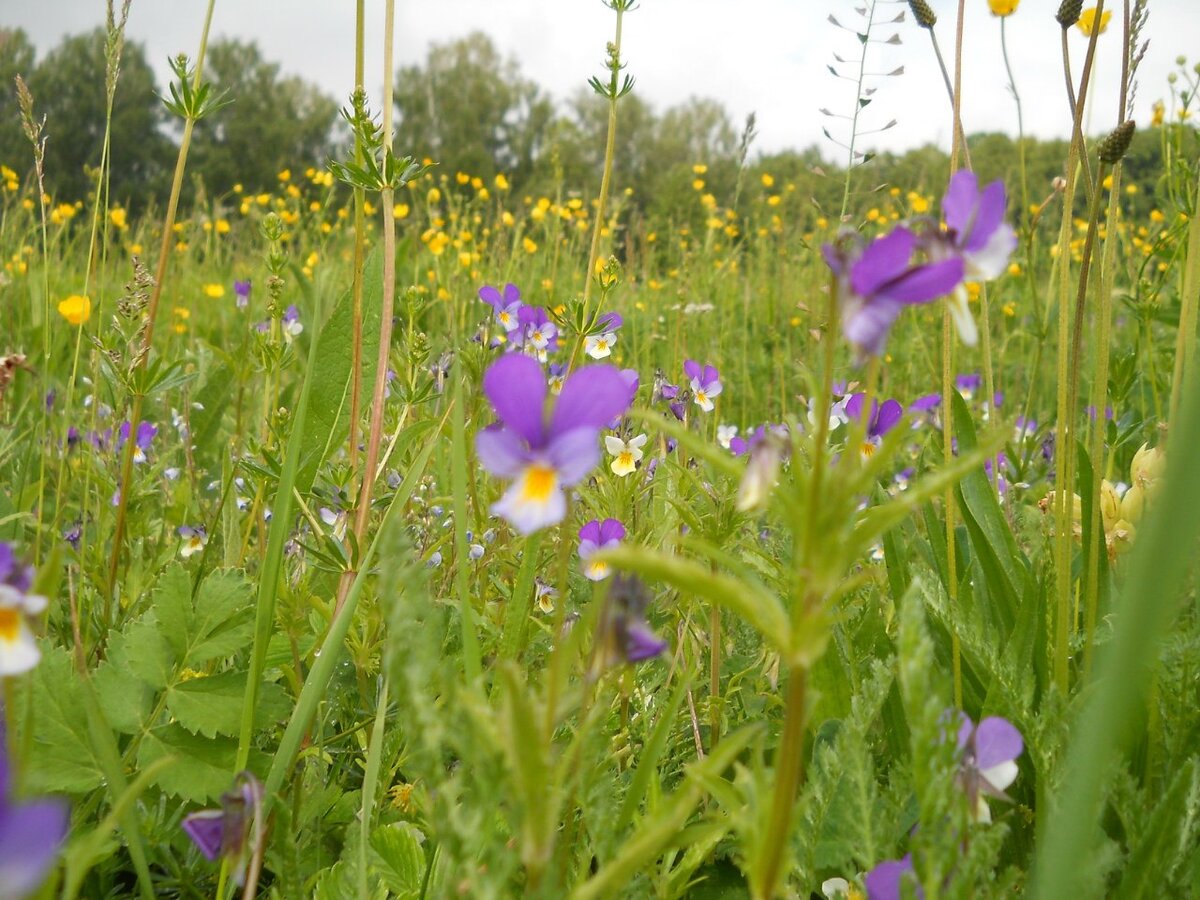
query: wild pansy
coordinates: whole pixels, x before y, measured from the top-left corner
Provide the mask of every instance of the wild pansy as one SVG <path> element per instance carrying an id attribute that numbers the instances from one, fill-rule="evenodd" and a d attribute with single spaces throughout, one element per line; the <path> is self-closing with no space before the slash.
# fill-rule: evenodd
<path id="1" fill-rule="evenodd" d="M 595 643 L 594 674 L 621 663 L 632 664 L 650 659 L 663 653 L 668 644 L 652 632 L 645 616 L 650 600 L 644 584 L 632 575 L 618 574 L 612 581 L 600 612 Z"/>
<path id="2" fill-rule="evenodd" d="M 261 851 L 265 830 L 261 817 L 263 786 L 252 773 L 243 771 L 237 776 L 231 790 L 222 795 L 220 808 L 203 810 L 186 815 L 180 825 L 206 858 L 214 862 L 222 858 L 228 860 L 235 882 L 240 886 L 244 884 L 247 867 L 252 855 Z"/>
<path id="3" fill-rule="evenodd" d="M 236 307 L 240 309 L 244 309 L 249 305 L 249 301 L 252 284 L 251 280 L 234 280 L 234 288 Z"/>
<path id="4" fill-rule="evenodd" d="M 296 337 L 303 332 L 304 327 L 300 320 L 300 314 L 297 306 L 293 304 L 287 307 L 281 321 L 281 328 L 285 341 L 290 342 Z"/>
<path id="5" fill-rule="evenodd" d="M 889 329 L 905 306 L 926 303 L 950 293 L 962 280 L 966 264 L 956 256 L 938 261 L 915 262 L 921 244 L 916 234 L 900 225 L 890 233 L 877 238 L 865 246 L 858 234 L 848 233 L 835 244 L 825 244 L 822 253 L 835 277 L 839 294 L 843 334 L 865 357 L 882 355 Z"/>
<path id="6" fill-rule="evenodd" d="M 481 300 L 493 308 L 495 320 L 507 333 L 516 330 L 519 326 L 518 314 L 522 308 L 521 295 L 519 290 L 513 283 L 508 283 L 504 286 L 503 293 L 492 285 L 485 285 L 479 289 L 478 294 Z"/>
<path id="7" fill-rule="evenodd" d="M 956 257 L 964 263 L 963 281 L 970 282 L 991 280 L 1006 272 L 1012 251 L 1017 247 L 1017 237 L 1012 227 L 1004 221 L 1007 204 L 1004 183 L 998 179 L 980 190 L 977 176 L 969 170 L 958 170 L 951 178 L 942 202 L 943 216 L 946 228 L 937 235 L 938 246 L 930 251 L 935 258 Z M 964 284 L 958 284 L 949 303 L 949 310 L 964 344 L 973 345 L 977 340 L 978 332 L 968 305 L 968 294 Z"/>
<path id="8" fill-rule="evenodd" d="M 206 528 L 202 525 L 192 526 L 183 525 L 177 528 L 177 533 L 182 540 L 180 551 L 181 557 L 187 558 L 203 550 L 207 542 Z"/>
<path id="9" fill-rule="evenodd" d="M 1009 799 L 1004 791 L 1017 778 L 1018 770 L 1016 760 L 1024 750 L 1023 740 L 1017 729 L 1003 717 L 985 717 L 977 726 L 966 714 L 960 713 L 961 723 L 957 733 L 957 746 L 962 755 L 958 780 L 968 797 L 973 821 L 984 823 L 992 821 L 986 797 Z"/>
<path id="10" fill-rule="evenodd" d="M 778 479 L 780 466 L 790 450 L 790 436 L 786 426 L 764 425 L 756 429 L 740 453 L 735 450 L 735 456 L 748 451 L 749 457 L 739 488 L 736 500 L 736 510 L 744 512 L 764 507 Z"/>
<path id="11" fill-rule="evenodd" d="M 585 352 L 591 357 L 598 360 L 610 356 L 614 345 L 617 341 L 617 330 L 623 325 L 623 318 L 618 314 L 614 312 L 601 316 L 598 322 L 599 333 L 588 335 L 585 339 Z"/>
<path id="12" fill-rule="evenodd" d="M 519 354 L 508 354 L 493 362 L 483 377 L 483 389 L 500 421 L 476 434 L 476 450 L 481 463 L 491 474 L 514 481 L 492 510 L 524 535 L 563 520 L 567 502 L 561 490 L 579 483 L 600 461 L 598 438 L 602 429 L 628 409 L 634 393 L 622 372 L 609 365 L 584 366 L 569 374 L 550 413 L 545 410 L 548 389 L 545 375 L 536 361 Z"/>
<path id="13" fill-rule="evenodd" d="M 866 420 L 864 440 L 859 452 L 864 459 L 869 459 L 882 443 L 884 436 L 898 424 L 903 415 L 903 408 L 895 399 L 887 399 L 882 405 L 873 399 L 870 413 Z M 856 393 L 849 398 L 845 405 L 845 413 L 851 423 L 863 420 L 865 393 Z"/>
<path id="14" fill-rule="evenodd" d="M 611 471 L 618 476 L 624 477 L 634 472 L 638 462 L 643 458 L 643 447 L 649 439 L 644 432 L 626 441 L 615 435 L 605 435 L 605 447 L 608 453 L 614 458 L 610 464 Z"/>
<path id="15" fill-rule="evenodd" d="M 544 362 L 549 354 L 556 352 L 558 348 L 558 329 L 543 307 L 522 306 L 518 314 L 520 326 L 519 340 L 514 341 L 514 346 L 523 346 L 531 356 L 535 356 L 539 361 Z"/>
<path id="16" fill-rule="evenodd" d="M 146 451 L 150 449 L 152 443 L 158 432 L 158 427 L 150 422 L 144 420 L 139 422 L 136 435 L 133 459 L 134 463 L 145 463 L 147 459 Z M 125 421 L 118 431 L 117 450 L 121 450 L 129 439 L 131 430 L 129 421 Z"/>
<path id="17" fill-rule="evenodd" d="M 10 801 L 10 771 L 7 749 L 8 743 L 4 727 L 0 724 L 0 898 L 20 898 L 30 896 L 44 881 L 64 840 L 68 826 L 68 808 L 65 802 L 50 797 L 18 802 Z"/>
<path id="18" fill-rule="evenodd" d="M 731 443 L 738 433 L 738 426 L 734 425 L 722 424 L 717 427 L 717 437 L 718 445 L 725 449 L 730 449 Z"/>
<path id="19" fill-rule="evenodd" d="M 11 545 L 0 541 L 0 677 L 17 675 L 32 669 L 40 659 L 40 651 L 29 623 L 30 619 L 44 612 L 48 603 L 47 597 L 29 593 L 33 579 L 33 568 L 18 561 Z"/>
<path id="20" fill-rule="evenodd" d="M 720 394 L 723 388 L 719 379 L 719 372 L 714 366 L 705 364 L 702 369 L 700 364 L 690 359 L 685 361 L 684 368 L 685 374 L 690 380 L 690 385 L 695 402 L 706 412 L 712 411 L 714 407 L 712 399 Z"/>
<path id="21" fill-rule="evenodd" d="M 617 546 L 626 535 L 626 529 L 618 519 L 607 518 L 602 521 L 594 519 L 585 524 L 579 531 L 579 540 L 578 553 L 583 565 L 583 572 L 586 578 L 593 581 L 599 581 L 607 578 L 611 570 L 607 562 L 591 559 L 598 551 Z"/>
<path id="22" fill-rule="evenodd" d="M 909 854 L 898 860 L 887 860 L 876 865 L 865 877 L 864 884 L 867 890 L 868 900 L 902 900 L 901 883 L 909 876 L 908 882 L 912 887 L 912 896 L 920 898 L 925 896 L 923 890 L 915 878 L 912 856 Z"/>
<path id="23" fill-rule="evenodd" d="M 548 384 L 551 394 L 556 396 L 560 394 L 565 380 L 567 369 L 566 363 L 553 363 L 548 366 Z"/>

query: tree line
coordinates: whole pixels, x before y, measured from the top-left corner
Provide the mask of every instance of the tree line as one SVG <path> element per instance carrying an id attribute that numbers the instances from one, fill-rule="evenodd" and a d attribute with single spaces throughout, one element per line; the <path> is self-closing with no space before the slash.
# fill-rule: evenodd
<path id="1" fill-rule="evenodd" d="M 504 172 L 515 192 L 552 196 L 561 188 L 588 194 L 598 186 L 607 130 L 607 105 L 585 85 L 560 102 L 531 80 L 481 32 L 431 47 L 423 64 L 400 67 L 396 74 L 395 97 L 399 152 L 437 161 L 441 171 L 485 178 Z M 204 75 L 232 101 L 195 126 L 188 164 L 192 188 L 222 195 L 240 184 L 246 192 L 274 189 L 280 170 L 318 166 L 345 152 L 349 137 L 339 114 L 340 102 L 301 77 L 286 75 L 251 42 L 223 38 L 210 44 Z M 66 37 L 40 60 L 24 31 L 0 28 L 0 162 L 25 176 L 32 172 L 32 153 L 20 121 L 13 78 L 20 73 L 33 93 L 37 116 L 46 116 L 46 188 L 56 200 L 85 199 L 95 187 L 94 168 L 99 164 L 105 117 L 105 35 L 102 29 Z M 620 100 L 615 159 L 618 186 L 630 188 L 630 203 L 647 215 L 672 215 L 693 192 L 694 164 L 705 163 L 705 189 L 726 202 L 740 189 L 749 124 L 737 123 L 718 101 L 697 97 L 658 112 L 635 92 Z M 173 169 L 180 127 L 168 117 L 143 46 L 129 41 L 123 55 L 112 120 L 110 196 L 136 210 L 164 195 Z M 839 150 L 817 146 L 760 157 L 750 145 L 749 173 L 770 172 L 827 212 L 841 207 L 842 173 L 825 159 Z M 863 164 L 854 182 L 860 194 L 892 184 L 939 193 L 947 168 L 946 153 L 931 146 L 900 153 L 881 153 Z M 974 166 L 984 178 L 1004 177 L 1017 197 L 1018 146 L 1011 136 L 981 133 L 970 138 Z M 1038 202 L 1046 195 L 1066 156 L 1066 142 L 1025 140 L 1029 201 Z M 1151 208 L 1161 160 L 1154 131 L 1139 132 L 1126 162 L 1126 177 L 1142 187 L 1134 205 Z"/>

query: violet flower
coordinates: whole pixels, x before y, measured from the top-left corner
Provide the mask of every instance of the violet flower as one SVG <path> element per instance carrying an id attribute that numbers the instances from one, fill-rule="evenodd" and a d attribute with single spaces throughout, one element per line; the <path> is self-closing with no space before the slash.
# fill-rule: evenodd
<path id="1" fill-rule="evenodd" d="M 591 559 L 599 551 L 617 546 L 626 535 L 626 529 L 618 519 L 606 518 L 603 522 L 594 519 L 585 524 L 579 531 L 580 542 L 578 548 L 578 554 L 583 564 L 583 571 L 586 578 L 593 581 L 599 581 L 607 578 L 611 571 L 609 563 Z"/>
<path id="2" fill-rule="evenodd" d="M 1016 779 L 1018 772 L 1016 760 L 1024 750 L 1022 737 L 1016 728 L 1003 717 L 986 717 L 977 725 L 964 713 L 960 713 L 961 724 L 957 734 L 957 743 L 962 756 L 959 781 L 968 797 L 973 821 L 986 823 L 991 821 L 991 815 L 985 797 L 1009 800 L 1004 790 Z"/>
<path id="3" fill-rule="evenodd" d="M 622 663 L 632 664 L 650 659 L 663 653 L 668 646 L 666 642 L 654 634 L 645 618 L 645 612 L 649 602 L 648 592 L 640 580 L 631 575 L 619 574 L 613 580 L 606 595 L 597 627 L 595 661 L 599 669 Z"/>
<path id="4" fill-rule="evenodd" d="M 234 288 L 236 307 L 240 309 L 248 307 L 252 284 L 251 280 L 234 280 Z"/>
<path id="5" fill-rule="evenodd" d="M 519 311 L 520 335 L 510 335 L 514 347 L 525 347 L 529 353 L 544 362 L 549 354 L 556 352 L 558 348 L 558 328 L 550 319 L 545 309 L 541 307 L 522 306 Z"/>
<path id="6" fill-rule="evenodd" d="M 186 815 L 180 825 L 207 859 L 214 862 L 222 857 L 229 859 L 235 882 L 240 886 L 244 884 L 246 869 L 252 855 L 260 851 L 265 832 L 261 818 L 263 787 L 254 775 L 244 770 L 236 778 L 232 789 L 221 796 L 221 808 L 203 810 Z M 254 839 L 247 842 L 252 833 Z"/>
<path id="7" fill-rule="evenodd" d="M 611 355 L 613 345 L 617 342 L 617 331 L 623 323 L 622 317 L 614 312 L 601 316 L 598 322 L 600 329 L 599 333 L 585 336 L 585 352 L 594 359 L 602 359 Z"/>
<path id="8" fill-rule="evenodd" d="M 790 438 L 788 430 L 783 426 L 763 425 L 755 430 L 746 445 L 749 456 L 744 474 L 740 483 L 735 505 L 738 511 L 746 512 L 764 507 L 776 483 L 781 465 L 790 450 Z"/>
<path id="9" fill-rule="evenodd" d="M 177 528 L 177 533 L 183 541 L 180 550 L 180 557 L 187 558 L 203 550 L 207 542 L 207 534 L 206 529 L 203 525 L 191 526 L 184 525 Z"/>
<path id="10" fill-rule="evenodd" d="M 565 380 L 567 369 L 567 363 L 553 363 L 548 366 L 548 386 L 552 395 L 556 396 L 560 394 Z"/>
<path id="11" fill-rule="evenodd" d="M 947 229 L 938 236 L 944 248 L 941 252 L 961 259 L 964 267 L 963 278 L 967 281 L 985 281 L 998 277 L 1006 270 L 1010 255 L 1017 245 L 1016 233 L 1004 220 L 1007 205 L 1004 184 L 998 179 L 980 191 L 976 174 L 967 170 L 960 170 L 952 176 L 942 202 L 943 215 Z M 969 309 L 967 290 L 961 283 L 956 288 L 948 307 L 961 338 L 966 345 L 974 345 L 978 337 L 977 328 Z"/>
<path id="12" fill-rule="evenodd" d="M 138 423 L 133 459 L 134 463 L 144 463 L 147 459 L 146 451 L 150 449 L 152 443 L 158 432 L 158 427 L 150 422 L 144 420 Z M 118 431 L 117 450 L 121 450 L 129 439 L 131 430 L 129 421 L 125 421 Z"/>
<path id="13" fill-rule="evenodd" d="M 604 365 L 581 367 L 568 376 L 549 416 L 544 411 L 548 389 L 543 371 L 533 359 L 509 353 L 492 364 L 483 377 L 483 389 L 501 421 L 477 433 L 476 448 L 481 465 L 493 475 L 514 480 L 501 499 L 491 508 L 524 535 L 561 521 L 566 511 L 566 501 L 561 489 L 577 485 L 600 461 L 598 434 L 611 420 L 627 411 L 634 395 L 626 378 L 615 367 Z"/>
<path id="14" fill-rule="evenodd" d="M 903 408 L 895 399 L 888 399 L 881 405 L 873 399 L 870 413 L 866 420 L 866 431 L 863 444 L 860 451 L 864 459 L 870 458 L 882 443 L 884 436 L 898 424 L 903 415 Z M 863 417 L 864 393 L 856 393 L 850 397 L 845 406 L 846 415 L 850 421 L 860 421 Z"/>
<path id="15" fill-rule="evenodd" d="M 876 865 L 865 877 L 864 884 L 868 893 L 868 900 L 898 900 L 902 897 L 901 884 L 906 874 L 914 873 L 911 853 L 898 860 L 887 860 Z M 913 894 L 917 897 L 925 897 L 920 885 L 914 883 Z M 911 881 L 915 882 L 915 876 Z"/>
<path id="16" fill-rule="evenodd" d="M 706 412 L 713 411 L 714 405 L 711 398 L 718 396 L 722 391 L 718 370 L 710 365 L 705 365 L 702 370 L 699 363 L 689 359 L 685 361 L 684 366 L 685 375 L 689 378 L 695 402 Z"/>
<path id="17" fill-rule="evenodd" d="M 47 597 L 31 593 L 34 570 L 17 559 L 10 543 L 0 541 L 0 678 L 21 674 L 33 668 L 40 659 L 40 652 L 30 625 L 30 619 L 43 613 L 48 605 Z M 3 828 L 3 820 L 0 818 L 0 834 Z"/>
<path id="18" fill-rule="evenodd" d="M 281 321 L 281 329 L 285 341 L 290 342 L 304 330 L 304 326 L 300 321 L 300 314 L 297 306 L 293 304 L 287 307 Z"/>
<path id="19" fill-rule="evenodd" d="M 65 802 L 52 798 L 43 798 L 21 802 L 10 802 L 10 770 L 7 753 L 7 740 L 4 727 L 0 724 L 0 898 L 20 898 L 30 896 L 42 884 L 58 853 L 68 829 L 68 808 Z"/>
<path id="20" fill-rule="evenodd" d="M 478 294 L 481 300 L 493 308 L 496 322 L 507 332 L 512 332 L 520 326 L 518 316 L 522 306 L 520 290 L 513 283 L 507 283 L 504 287 L 502 295 L 499 289 L 490 285 L 485 285 L 479 289 Z"/>
<path id="21" fill-rule="evenodd" d="M 841 317 L 844 336 L 864 355 L 878 356 L 882 354 L 890 328 L 905 306 L 929 302 L 952 291 L 962 280 L 966 264 L 957 257 L 921 264 L 913 264 L 914 254 L 918 247 L 917 235 L 902 226 L 864 246 L 857 242 L 824 245 L 823 252 L 825 259 L 837 279 L 842 307 Z"/>

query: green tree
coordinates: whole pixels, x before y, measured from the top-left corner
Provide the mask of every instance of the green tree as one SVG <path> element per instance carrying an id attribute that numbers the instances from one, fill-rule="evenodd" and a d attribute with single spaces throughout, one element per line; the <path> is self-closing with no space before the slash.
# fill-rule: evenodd
<path id="1" fill-rule="evenodd" d="M 225 39 L 210 44 L 204 75 L 218 92 L 223 91 L 231 102 L 199 122 L 194 129 L 189 166 L 213 192 L 224 193 L 240 182 L 248 191 L 275 187 L 277 174 L 284 169 L 322 166 L 331 152 L 338 107 L 336 101 L 305 80 L 295 76 L 281 77 L 279 64 L 264 60 L 256 43 Z"/>
<path id="2" fill-rule="evenodd" d="M 84 200 L 96 186 L 88 170 L 99 165 L 105 128 L 105 103 L 106 35 L 102 28 L 87 33 L 67 37 L 39 63 L 29 81 L 37 114 L 47 117 L 46 181 L 48 190 L 57 200 Z M 174 146 L 162 127 L 165 115 L 155 92 L 154 76 L 141 45 L 128 41 L 124 48 L 112 115 L 110 192 L 113 200 L 139 204 L 161 189 L 168 175 Z"/>
<path id="3" fill-rule="evenodd" d="M 400 148 L 419 157 L 429 156 L 450 172 L 461 171 L 485 177 L 504 171 L 517 187 L 526 184 L 544 150 L 554 116 L 554 105 L 533 82 L 523 77 L 516 59 L 503 59 L 488 36 L 474 32 L 465 38 L 430 48 L 424 66 L 402 67 L 397 73 L 394 98 L 399 120 Z"/>
<path id="4" fill-rule="evenodd" d="M 32 172 L 33 161 L 31 148 L 22 130 L 14 78 L 19 74 L 27 80 L 31 77 L 35 67 L 35 50 L 24 30 L 0 29 L 0 162 L 22 175 L 22 181 L 27 172 Z"/>

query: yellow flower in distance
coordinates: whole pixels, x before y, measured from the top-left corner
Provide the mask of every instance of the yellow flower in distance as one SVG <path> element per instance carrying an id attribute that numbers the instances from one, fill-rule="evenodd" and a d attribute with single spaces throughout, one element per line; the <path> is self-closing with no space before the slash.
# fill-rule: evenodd
<path id="1" fill-rule="evenodd" d="M 1084 35 L 1090 37 L 1095 26 L 1096 14 L 1096 6 L 1083 10 L 1076 25 Z M 1111 18 L 1112 12 L 1106 9 L 1100 17 L 1098 34 L 1104 33 Z"/>
<path id="2" fill-rule="evenodd" d="M 1015 12 L 1020 0 L 988 0 L 989 7 L 992 14 L 999 17 L 1007 17 Z"/>
<path id="3" fill-rule="evenodd" d="M 215 299 L 223 297 L 225 294 L 225 289 L 223 285 L 215 283 L 210 283 L 203 286 L 203 291 L 206 296 Z"/>
<path id="4" fill-rule="evenodd" d="M 88 297 L 80 295 L 72 295 L 58 303 L 58 312 L 72 325 L 81 325 L 90 318 L 90 301 Z"/>

